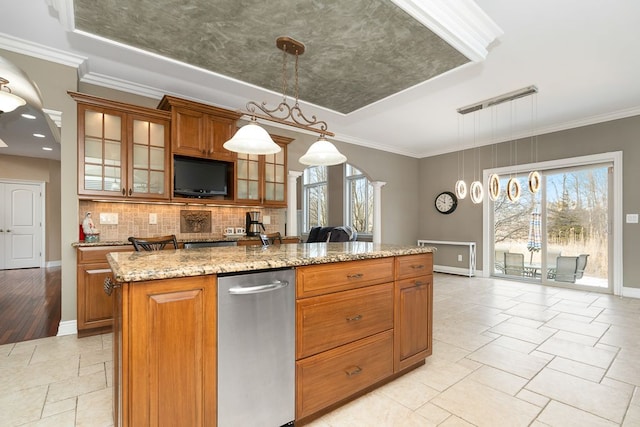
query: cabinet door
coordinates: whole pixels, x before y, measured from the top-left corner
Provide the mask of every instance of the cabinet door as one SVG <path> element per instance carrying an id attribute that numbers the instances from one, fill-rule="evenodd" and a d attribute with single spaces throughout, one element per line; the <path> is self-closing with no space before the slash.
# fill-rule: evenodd
<path id="1" fill-rule="evenodd" d="M 207 116 L 207 141 L 208 151 L 207 156 L 213 159 L 227 161 L 233 161 L 236 157 L 236 153 L 228 150 L 223 147 L 224 143 L 232 137 L 235 130 L 235 121 L 230 120 L 226 120 L 211 116 Z"/>
<path id="2" fill-rule="evenodd" d="M 122 406 L 122 414 L 125 426 L 216 426 L 216 276 L 200 276 L 129 284 L 123 286 L 123 304 L 126 308 L 122 318 L 123 330 L 122 343 L 127 343 L 126 355 L 128 366 L 123 366 L 122 386 L 128 389 L 122 394 L 130 400 Z M 137 338 L 133 341 L 129 333 Z"/>
<path id="3" fill-rule="evenodd" d="M 238 153 L 236 167 L 236 200 L 248 203 L 260 203 L 262 198 L 260 172 L 261 160 L 259 155 L 255 155 Z"/>
<path id="4" fill-rule="evenodd" d="M 263 204 L 271 206 L 286 206 L 286 186 L 287 182 L 286 169 L 286 161 L 287 145 L 279 144 L 282 149 L 279 153 L 264 156 L 264 182 L 263 187 L 264 191 L 263 200 Z"/>
<path id="5" fill-rule="evenodd" d="M 432 303 L 433 279 L 430 275 L 397 281 L 395 291 L 395 317 L 394 340 L 395 355 L 394 368 L 396 372 L 411 366 L 425 359 L 432 351 Z"/>
<path id="6" fill-rule="evenodd" d="M 152 119 L 137 115 L 128 117 L 128 132 L 130 136 L 128 178 L 129 187 L 127 197 L 151 199 L 152 198 L 169 199 L 170 177 L 169 158 L 169 133 L 170 125 L 168 120 Z"/>
<path id="7" fill-rule="evenodd" d="M 78 195 L 126 196 L 126 145 L 125 134 L 126 118 L 124 113 L 113 110 L 105 109 L 79 104 L 78 111 Z"/>
<path id="8" fill-rule="evenodd" d="M 206 114 L 199 111 L 176 107 L 172 111 L 172 150 L 174 154 L 198 157 L 206 156 L 207 149 L 205 140 L 206 124 Z"/>
<path id="9" fill-rule="evenodd" d="M 77 321 L 78 335 L 83 336 L 88 335 L 90 330 L 97 330 L 91 333 L 105 332 L 105 329 L 110 329 L 112 325 L 113 313 L 112 301 L 111 297 L 105 294 L 103 285 L 106 278 L 111 276 L 111 271 L 108 264 L 104 263 L 97 263 L 93 264 L 78 265 L 77 286 L 78 293 L 77 298 Z"/>

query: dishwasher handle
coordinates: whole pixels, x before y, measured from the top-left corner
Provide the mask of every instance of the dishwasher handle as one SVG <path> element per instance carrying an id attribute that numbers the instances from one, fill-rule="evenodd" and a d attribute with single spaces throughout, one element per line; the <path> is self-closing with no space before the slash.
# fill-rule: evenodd
<path id="1" fill-rule="evenodd" d="M 273 291 L 289 286 L 289 281 L 274 280 L 273 282 L 259 285 L 251 286 L 236 286 L 229 289 L 228 293 L 232 295 L 244 295 L 261 293 Z"/>

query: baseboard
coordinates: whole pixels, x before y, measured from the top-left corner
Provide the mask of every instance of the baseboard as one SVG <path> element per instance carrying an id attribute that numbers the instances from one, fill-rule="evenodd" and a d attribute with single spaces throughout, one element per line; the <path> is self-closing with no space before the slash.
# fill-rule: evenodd
<path id="1" fill-rule="evenodd" d="M 622 289 L 622 294 L 624 297 L 639 298 L 640 298 L 640 288 L 636 288 L 624 287 Z"/>
<path id="2" fill-rule="evenodd" d="M 77 334 L 77 320 L 73 320 L 69 321 L 60 321 L 57 336 L 72 335 Z"/>
<path id="3" fill-rule="evenodd" d="M 434 265 L 433 267 L 433 271 L 436 272 L 446 273 L 450 274 L 461 275 L 470 277 L 476 274 L 469 275 L 469 268 L 463 268 L 447 266 L 439 265 Z"/>
<path id="4" fill-rule="evenodd" d="M 45 267 L 47 268 L 52 267 L 60 267 L 61 265 L 61 260 L 56 260 L 58 261 L 49 261 L 45 263 Z"/>

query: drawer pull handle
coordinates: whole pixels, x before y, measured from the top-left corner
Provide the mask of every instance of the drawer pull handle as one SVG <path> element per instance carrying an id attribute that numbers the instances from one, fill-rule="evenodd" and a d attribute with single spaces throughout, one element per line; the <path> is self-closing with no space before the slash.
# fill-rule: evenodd
<path id="1" fill-rule="evenodd" d="M 427 283 L 419 280 L 415 281 L 416 288 L 417 287 L 418 287 L 422 286 L 426 284 Z"/>
<path id="2" fill-rule="evenodd" d="M 353 274 L 347 275 L 348 280 L 349 279 L 358 279 L 363 277 L 365 275 L 361 273 L 355 273 L 357 274 Z"/>
<path id="3" fill-rule="evenodd" d="M 351 317 L 347 317 L 346 319 L 348 322 L 357 321 L 361 320 L 363 316 L 359 314 L 358 315 Z"/>
<path id="4" fill-rule="evenodd" d="M 417 265 L 412 265 L 411 268 L 416 269 L 421 269 L 425 268 L 425 265 L 424 264 L 421 264 Z"/>
<path id="5" fill-rule="evenodd" d="M 346 375 L 350 377 L 356 375 L 360 374 L 362 372 L 362 368 L 358 366 L 356 366 L 345 371 Z"/>

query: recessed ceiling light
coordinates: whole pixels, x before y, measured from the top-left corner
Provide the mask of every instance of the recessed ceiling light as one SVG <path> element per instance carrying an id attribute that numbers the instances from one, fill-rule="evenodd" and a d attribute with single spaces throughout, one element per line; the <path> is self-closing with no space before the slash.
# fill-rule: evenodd
<path id="1" fill-rule="evenodd" d="M 45 135 L 39 133 L 35 133 L 32 135 L 38 138 L 45 138 Z"/>
<path id="2" fill-rule="evenodd" d="M 28 119 L 35 120 L 36 118 L 37 117 L 31 114 L 23 113 L 25 114 L 21 114 L 22 117 Z"/>
<path id="3" fill-rule="evenodd" d="M 42 147 L 43 150 L 48 151 L 52 151 L 53 149 L 49 147 Z"/>

